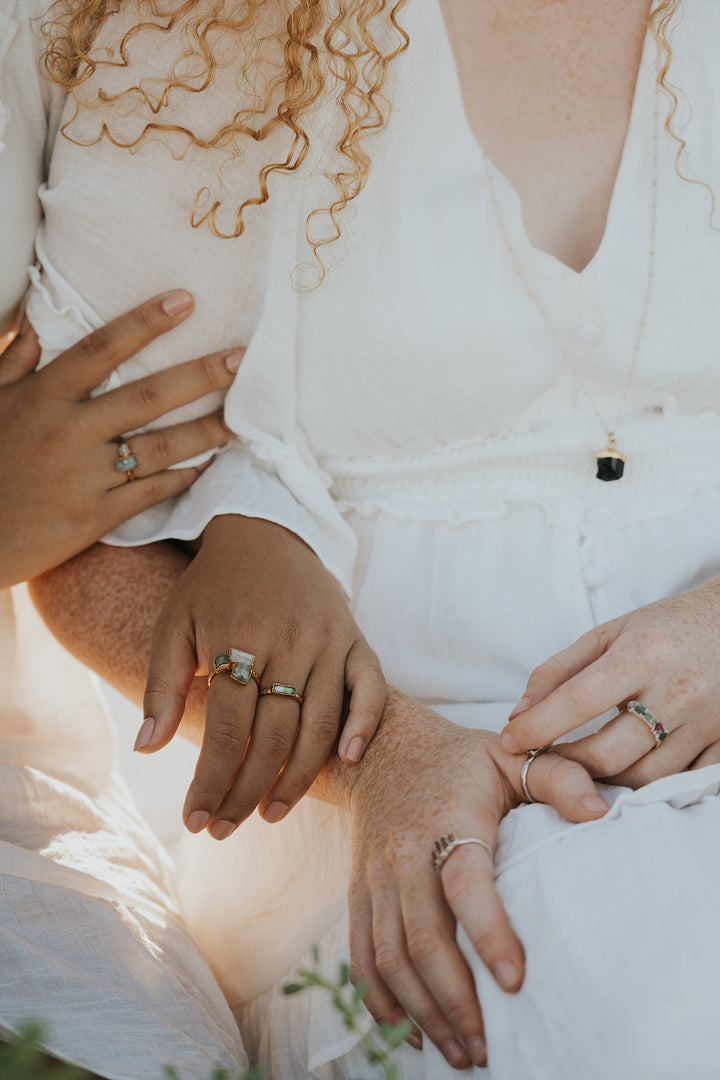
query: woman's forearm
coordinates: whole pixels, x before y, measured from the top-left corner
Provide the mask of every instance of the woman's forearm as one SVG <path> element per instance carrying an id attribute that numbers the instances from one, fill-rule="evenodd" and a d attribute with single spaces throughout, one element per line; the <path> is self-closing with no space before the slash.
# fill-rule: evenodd
<path id="1" fill-rule="evenodd" d="M 171 543 L 161 542 L 133 548 L 121 548 L 99 543 L 58 567 L 34 579 L 30 584 L 32 598 L 49 629 L 70 652 L 131 700 L 142 705 L 154 625 L 171 589 L 188 564 L 190 558 Z M 206 680 L 201 677 L 194 680 L 180 733 L 199 745 L 203 734 Z"/>

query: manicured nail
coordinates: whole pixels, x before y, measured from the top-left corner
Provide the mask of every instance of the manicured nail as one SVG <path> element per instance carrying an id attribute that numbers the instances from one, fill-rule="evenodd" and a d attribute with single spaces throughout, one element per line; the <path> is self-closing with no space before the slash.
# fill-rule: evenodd
<path id="1" fill-rule="evenodd" d="M 481 1036 L 477 1036 L 468 1039 L 466 1044 L 469 1053 L 474 1064 L 479 1067 L 485 1067 L 487 1063 L 487 1049 L 485 1039 Z"/>
<path id="2" fill-rule="evenodd" d="M 270 823 L 275 823 L 281 820 L 288 810 L 288 804 L 281 801 L 273 801 L 267 808 L 262 815 L 265 820 Z"/>
<path id="3" fill-rule="evenodd" d="M 511 992 L 517 988 L 520 981 L 521 973 L 519 969 L 512 963 L 503 959 L 496 966 L 494 970 L 494 974 L 497 981 L 501 988 L 507 992 Z"/>
<path id="4" fill-rule="evenodd" d="M 209 834 L 216 840 L 221 841 L 228 837 L 234 832 L 237 827 L 235 823 L 225 820 L 221 820 L 213 823 L 208 829 Z"/>
<path id="5" fill-rule="evenodd" d="M 508 719 L 511 720 L 530 706 L 531 702 L 531 698 L 523 696 L 515 706 L 511 712 Z"/>
<path id="6" fill-rule="evenodd" d="M 134 745 L 134 750 L 138 751 L 148 744 L 152 737 L 155 726 L 155 720 L 151 717 L 144 718 L 144 720 L 138 732 Z"/>
<path id="7" fill-rule="evenodd" d="M 237 372 L 242 361 L 244 354 L 244 350 L 237 350 L 228 354 L 225 359 L 225 363 L 227 370 L 233 374 Z"/>
<path id="8" fill-rule="evenodd" d="M 582 806 L 589 811 L 595 814 L 604 814 L 608 809 L 608 804 L 597 792 L 596 794 L 583 796 L 580 801 Z"/>
<path id="9" fill-rule="evenodd" d="M 202 831 L 206 825 L 210 817 L 209 813 L 197 810 L 190 814 L 185 823 L 187 829 L 192 833 L 196 834 Z"/>
<path id="10" fill-rule="evenodd" d="M 172 317 L 177 316 L 191 308 L 192 304 L 192 296 L 186 290 L 178 290 L 169 293 L 164 297 L 161 303 L 161 307 L 166 314 Z"/>
<path id="11" fill-rule="evenodd" d="M 363 738 L 359 736 L 355 736 L 350 742 L 345 752 L 345 760 L 353 764 L 359 762 L 363 755 L 365 748 L 365 742 Z"/>
<path id="12" fill-rule="evenodd" d="M 521 748 L 517 740 L 514 735 L 507 726 L 500 735 L 500 744 L 503 750 L 512 754 L 516 754 L 520 752 Z"/>
<path id="13" fill-rule="evenodd" d="M 455 1067 L 460 1067 L 466 1060 L 466 1053 L 464 1048 L 458 1040 L 452 1039 L 443 1044 L 441 1049 L 443 1054 L 451 1065 Z"/>
<path id="14" fill-rule="evenodd" d="M 406 1042 L 418 1051 L 422 1051 L 423 1042 L 421 1033 L 414 1029 L 406 1036 Z"/>

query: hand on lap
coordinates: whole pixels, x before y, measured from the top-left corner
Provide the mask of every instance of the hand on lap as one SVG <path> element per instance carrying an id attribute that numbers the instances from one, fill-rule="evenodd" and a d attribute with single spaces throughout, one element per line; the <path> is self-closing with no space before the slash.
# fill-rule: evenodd
<path id="1" fill-rule="evenodd" d="M 353 873 L 349 895 L 353 977 L 368 984 L 366 1004 L 378 1022 L 395 1023 L 407 1014 L 443 1052 L 451 1065 L 461 1068 L 485 1063 L 484 1025 L 471 971 L 456 941 L 456 922 L 463 926 L 476 951 L 503 990 L 516 993 L 523 983 L 525 963 L 523 948 L 506 915 L 494 885 L 494 862 L 484 846 L 472 843 L 456 848 L 436 873 L 431 858 L 434 841 L 444 835 L 481 839 L 495 851 L 498 825 L 505 814 L 524 800 L 520 778 L 522 760 L 501 750 L 497 735 L 460 728 L 394 691 L 388 699 L 383 727 L 352 782 L 350 801 L 353 823 Z M 533 762 L 532 796 L 553 806 L 568 820 L 576 822 L 599 819 L 607 809 L 583 767 L 550 752 Z"/>
<path id="2" fill-rule="evenodd" d="M 172 592 L 156 625 L 144 705 L 145 719 L 135 747 L 149 753 L 165 745 L 177 730 L 194 675 L 211 673 L 218 657 L 229 661 L 212 677 L 207 696 L 205 731 L 195 773 L 183 810 L 183 819 L 192 833 L 206 828 L 217 839 L 225 839 L 258 805 L 267 821 L 279 821 L 306 792 L 329 757 L 340 733 L 338 752 L 347 763 L 357 762 L 375 733 L 385 703 L 385 685 L 378 661 L 358 630 L 339 586 L 309 547 L 288 530 L 263 520 L 225 514 L 207 525 L 200 550 Z M 253 671 L 232 668 L 232 649 L 250 655 Z M 346 697 L 349 711 L 343 725 Z M 261 694 L 275 686 L 278 692 Z"/>
<path id="3" fill-rule="evenodd" d="M 517 753 L 548 744 L 616 706 L 621 711 L 597 733 L 554 748 L 562 755 L 583 765 L 592 776 L 636 788 L 661 777 L 720 761 L 720 583 L 714 579 L 692 590 L 659 601 L 593 629 L 567 649 L 550 658 L 532 673 L 519 709 L 514 712 L 500 739 L 504 749 Z"/>

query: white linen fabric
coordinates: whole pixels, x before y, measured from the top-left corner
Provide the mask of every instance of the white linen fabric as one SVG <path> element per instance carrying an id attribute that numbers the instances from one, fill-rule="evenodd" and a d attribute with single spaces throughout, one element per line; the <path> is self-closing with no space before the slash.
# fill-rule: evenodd
<path id="1" fill-rule="evenodd" d="M 177 1064 L 184 1080 L 205 1080 L 217 1064 L 238 1076 L 247 1064 L 237 1026 L 217 984 L 181 917 L 171 863 L 134 807 L 133 799 L 116 769 L 112 726 L 90 673 L 61 648 L 41 622 L 22 585 L 0 595 L 0 1038 L 17 1032 L 25 1021 L 38 1020 L 48 1027 L 44 1043 L 52 1053 L 114 1080 L 162 1080 L 165 1065 Z M 29 21 L 43 12 L 46 4 L 0 0 L 0 336 L 13 325 L 27 286 L 35 232 L 41 212 L 37 191 L 43 178 L 45 145 L 52 141 L 54 98 L 37 73 L 37 44 Z"/>
<path id="2" fill-rule="evenodd" d="M 367 145 L 374 163 L 367 187 L 345 218 L 336 266 L 319 292 L 299 296 L 289 271 L 305 255 L 304 217 L 328 193 L 317 156 L 300 175 L 275 181 L 269 205 L 249 216 L 246 236 L 225 242 L 188 227 L 188 206 L 220 162 L 190 148 L 179 161 L 156 139 L 139 145 L 132 156 L 104 142 L 86 148 L 60 138 L 44 200 L 46 220 L 39 244 L 43 265 L 29 308 L 49 358 L 81 327 L 96 325 L 151 290 L 186 285 L 198 300 L 193 319 L 120 372 L 120 380 L 211 348 L 250 343 L 226 404 L 226 419 L 241 441 L 212 465 L 188 495 L 127 525 L 112 541 L 125 544 L 199 531 L 214 513 L 231 511 L 278 520 L 304 537 L 344 584 L 360 625 L 379 654 L 389 681 L 460 723 L 499 731 L 531 668 L 597 623 L 703 580 L 720 569 L 720 317 L 715 293 L 720 271 L 720 239 L 708 222 L 708 193 L 675 172 L 676 143 L 661 130 L 654 146 L 655 48 L 646 43 L 628 135 L 601 248 L 581 275 L 529 246 L 515 194 L 498 173 L 498 197 L 516 252 L 609 425 L 615 420 L 627 377 L 647 279 L 653 156 L 658 156 L 657 260 L 651 309 L 619 439 L 629 461 L 623 481 L 605 486 L 594 479 L 594 454 L 606 437 L 506 256 L 480 153 L 465 119 L 453 59 L 436 0 L 412 0 L 401 16 L 412 43 L 390 66 L 390 125 Z M 546 807 L 521 807 L 501 826 L 497 884 L 528 953 L 528 978 L 519 996 L 502 995 L 463 941 L 487 1016 L 491 1080 L 604 1080 L 708 1078 L 716 1074 L 714 986 L 719 955 L 720 873 L 714 854 L 720 823 L 720 766 L 655 782 L 639 793 L 604 789 L 613 811 L 593 826 L 569 826 Z M 371 1077 L 359 1037 L 346 1033 L 321 994 L 285 999 L 276 987 L 317 940 L 330 970 L 347 952 L 348 819 L 344 813 L 305 799 L 280 826 L 253 819 L 221 846 L 206 837 L 188 843 L 182 906 L 239 1020 L 249 1053 L 267 1059 L 277 1079 Z M 710 44 L 720 34 L 720 10 L 713 0 L 696 0 L 673 31 L 673 79 L 687 94 L 678 122 L 689 145 L 688 170 L 720 189 L 720 76 Z M 129 68 L 103 66 L 82 88 L 89 101 L 167 72 L 173 35 L 134 38 Z M 207 124 L 238 103 L 234 72 L 227 66 L 211 93 L 174 98 L 168 114 Z M 253 192 L 258 163 L 268 159 L 262 143 L 222 179 L 228 199 Z M 449 1067 L 430 1048 L 403 1051 L 404 1077 L 447 1078 Z M 78 142 L 92 142 L 106 109 L 82 110 L 70 129 Z M 108 48 L 137 13 L 131 4 L 102 31 L 98 49 Z M 115 266 L 117 288 L 111 297 L 99 287 L 97 266 Z M 115 125 L 142 123 L 141 107 Z M 317 130 L 332 131 L 332 116 L 324 115 Z"/>

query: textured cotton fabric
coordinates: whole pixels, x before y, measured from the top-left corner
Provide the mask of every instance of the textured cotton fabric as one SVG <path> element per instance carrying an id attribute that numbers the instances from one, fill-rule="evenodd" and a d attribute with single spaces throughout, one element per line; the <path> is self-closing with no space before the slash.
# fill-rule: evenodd
<path id="1" fill-rule="evenodd" d="M 528 245 L 514 191 L 496 171 L 497 196 L 515 251 L 609 427 L 615 423 L 630 366 L 649 270 L 653 158 L 658 164 L 657 260 L 648 321 L 618 440 L 629 461 L 625 479 L 607 486 L 596 481 L 594 454 L 606 435 L 507 258 L 480 152 L 465 119 L 454 64 L 436 0 L 413 0 L 401 14 L 412 43 L 391 65 L 387 92 L 394 109 L 387 129 L 366 143 L 374 163 L 367 187 L 342 221 L 343 237 L 326 284 L 309 297 L 292 290 L 291 269 L 306 257 L 304 218 L 328 193 L 319 149 L 299 176 L 274 179 L 270 203 L 249 216 L 244 237 L 224 242 L 188 225 L 189 206 L 220 162 L 190 148 L 180 160 L 156 139 L 139 145 L 132 156 L 102 142 L 87 148 L 60 139 L 44 201 L 47 220 L 39 243 L 43 266 L 30 307 L 48 358 L 81 328 L 96 325 L 149 292 L 184 285 L 197 297 L 194 317 L 119 372 L 121 380 L 214 348 L 250 345 L 225 405 L 226 419 L 239 438 L 186 495 L 131 522 L 112 537 L 118 544 L 197 534 L 214 513 L 236 511 L 279 521 L 305 538 L 345 586 L 361 627 L 380 656 L 389 681 L 464 725 L 500 730 L 532 667 L 598 623 L 706 579 L 720 569 L 720 320 L 720 237 L 710 226 L 708 191 L 681 179 L 674 168 L 677 145 L 662 129 L 669 105 L 661 97 L 655 125 L 655 48 L 646 43 L 628 135 L 601 248 L 581 275 Z M 461 937 L 487 1017 L 490 1080 L 668 1080 L 717 1074 L 715 984 L 720 955 L 719 766 L 650 784 L 640 792 L 603 789 L 614 808 L 602 822 L 572 827 L 545 806 L 521 807 L 504 819 L 496 862 L 498 886 L 528 953 L 528 978 L 517 997 L 502 995 Z M 253 819 L 221 846 L 204 836 L 191 844 L 182 885 L 183 908 L 239 1020 L 249 1053 L 269 1061 L 277 1079 L 372 1077 L 357 1036 L 347 1034 L 322 995 L 283 998 L 277 986 L 318 940 L 328 969 L 347 956 L 348 818 L 306 798 L 280 826 Z M 714 0 L 689 1 L 673 33 L 674 79 L 685 91 L 678 121 L 688 146 L 687 171 L 720 189 L 720 77 L 715 58 L 720 12 Z M 167 72 L 174 42 L 152 36 L 151 50 L 138 37 L 129 69 L 104 67 L 82 87 L 89 101 Z M 190 116 L 200 131 L 237 102 L 233 68 L 224 68 L 210 93 L 174 98 L 168 118 Z M 252 193 L 258 166 L 270 157 L 261 143 L 222 178 L 228 201 Z M 422 1054 L 403 1049 L 404 1077 L 437 1079 L 455 1075 L 429 1045 Z M 81 112 L 72 128 L 79 143 L 96 138 L 104 109 Z M 102 32 L 98 48 L 106 48 L 136 16 L 132 4 Z M 99 286 L 97 267 L 112 260 L 118 288 L 111 296 Z M 330 142 L 335 121 L 331 109 L 315 119 Z M 114 124 L 141 123 L 141 112 Z"/>
<path id="2" fill-rule="evenodd" d="M 17 1032 L 26 1021 L 39 1020 L 46 1026 L 45 1044 L 52 1053 L 114 1080 L 162 1080 L 166 1064 L 177 1064 L 184 1080 L 206 1080 L 215 1064 L 238 1076 L 247 1064 L 237 1026 L 219 989 L 181 917 L 171 862 L 134 807 L 133 799 L 116 769 L 112 726 L 90 673 L 61 648 L 41 622 L 22 586 L 0 592 L 0 1038 Z M 29 19 L 41 14 L 45 4 L 0 0 L 0 332 L 13 325 L 27 285 L 40 206 L 37 197 L 54 100 L 37 72 L 37 46 Z"/>

